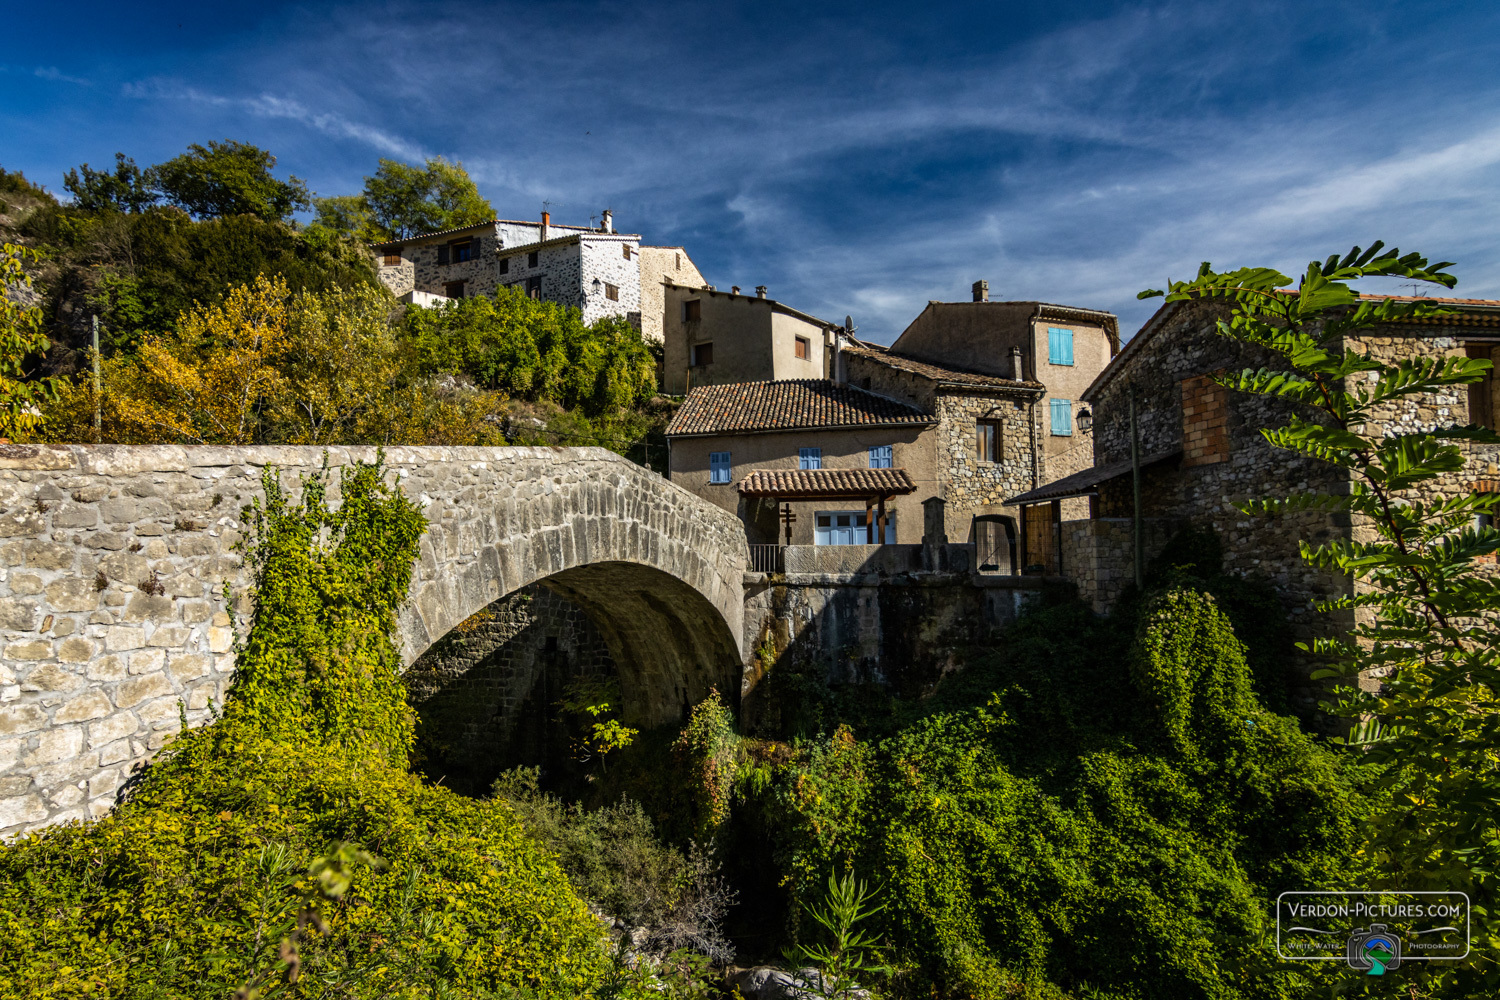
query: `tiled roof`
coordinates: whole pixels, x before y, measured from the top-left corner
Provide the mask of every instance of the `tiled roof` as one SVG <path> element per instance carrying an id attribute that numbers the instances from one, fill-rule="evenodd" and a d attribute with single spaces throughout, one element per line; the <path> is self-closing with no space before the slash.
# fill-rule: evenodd
<path id="1" fill-rule="evenodd" d="M 952 366 L 942 366 L 920 361 L 875 345 L 846 343 L 842 350 L 862 357 L 866 357 L 886 366 L 922 376 L 942 383 L 981 388 L 1045 391 L 1045 385 L 1033 380 L 1016 381 Z"/>
<path id="2" fill-rule="evenodd" d="M 743 496 L 785 498 L 831 499 L 902 495 L 914 492 L 916 487 L 904 469 L 890 469 L 849 468 L 808 470 L 795 469 L 777 470 L 756 470 L 738 484 L 738 490 Z"/>
<path id="3" fill-rule="evenodd" d="M 1026 504 L 1084 496 L 1096 492 L 1099 484 L 1133 471 L 1133 462 L 1127 459 L 1102 466 L 1095 466 L 1085 469 L 1004 501 L 1004 505 Z M 1181 449 L 1177 448 L 1145 456 L 1139 461 L 1142 469 L 1181 455 Z"/>
<path id="4" fill-rule="evenodd" d="M 848 385 L 837 385 L 827 380 L 786 380 L 697 387 L 691 390 L 667 429 L 667 436 L 679 436 L 818 428 L 869 426 L 925 426 L 936 422 L 935 418 L 915 406 Z"/>

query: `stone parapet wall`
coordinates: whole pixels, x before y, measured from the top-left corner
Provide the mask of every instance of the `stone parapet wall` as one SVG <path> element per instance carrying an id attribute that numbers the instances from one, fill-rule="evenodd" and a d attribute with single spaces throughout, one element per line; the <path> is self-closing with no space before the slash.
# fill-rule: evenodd
<path id="1" fill-rule="evenodd" d="M 234 667 L 226 585 L 243 621 L 249 584 L 239 552 L 241 508 L 261 493 L 261 472 L 275 465 L 294 492 L 299 475 L 376 459 L 375 448 L 46 446 L 0 446 L 0 836 L 104 813 L 132 767 L 143 762 L 181 726 L 205 722 L 210 701 L 222 702 Z M 711 685 L 730 690 L 741 671 L 742 581 L 747 549 L 738 519 L 602 448 L 391 448 L 384 453 L 388 477 L 424 507 L 428 522 L 408 602 L 399 614 L 397 642 L 408 664 L 463 620 L 504 595 L 545 579 L 589 612 L 626 670 L 626 708 L 637 717 L 675 716 L 683 696 L 698 697 Z"/>

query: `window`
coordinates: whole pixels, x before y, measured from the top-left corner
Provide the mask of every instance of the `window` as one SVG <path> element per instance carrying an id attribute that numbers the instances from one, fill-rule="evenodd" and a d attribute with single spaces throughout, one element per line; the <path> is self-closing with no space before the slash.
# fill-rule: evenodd
<path id="1" fill-rule="evenodd" d="M 807 360 L 810 352 L 810 342 L 808 338 L 797 336 L 795 339 L 794 353 L 796 358 L 800 360 Z"/>
<path id="2" fill-rule="evenodd" d="M 465 281 L 446 282 L 444 286 L 446 296 L 453 299 L 461 299 L 464 297 Z"/>
<path id="3" fill-rule="evenodd" d="M 728 484 L 731 480 L 731 452 L 710 452 L 710 484 Z"/>
<path id="4" fill-rule="evenodd" d="M 619 297 L 619 288 L 615 285 L 606 283 L 604 287 L 605 289 L 605 297 L 609 300 L 614 301 L 618 301 Z"/>
<path id="5" fill-rule="evenodd" d="M 1051 434 L 1055 436 L 1072 436 L 1072 418 L 1071 401 L 1064 399 L 1050 399 Z"/>
<path id="6" fill-rule="evenodd" d="M 499 264 L 499 274 L 508 274 L 510 269 L 510 257 L 505 257 L 500 259 Z"/>
<path id="7" fill-rule="evenodd" d="M 684 302 L 683 321 L 688 322 L 701 320 L 701 300 L 689 300 Z"/>
<path id="8" fill-rule="evenodd" d="M 623 255 L 625 260 L 629 260 L 632 259 L 632 248 L 628 243 L 623 245 Z"/>
<path id="9" fill-rule="evenodd" d="M 692 350 L 692 367 L 698 367 L 705 366 L 713 363 L 713 344 L 711 342 L 693 345 Z"/>
<path id="10" fill-rule="evenodd" d="M 400 253 L 388 253 L 384 255 L 383 262 L 385 266 L 398 266 L 402 264 L 403 259 Z"/>
<path id="11" fill-rule="evenodd" d="M 860 545 L 869 544 L 869 533 L 865 511 L 828 511 L 815 514 L 815 545 Z M 894 545 L 896 536 L 894 513 L 888 513 L 884 543 Z"/>
<path id="12" fill-rule="evenodd" d="M 680 253 L 674 255 L 675 259 L 675 269 L 679 271 L 681 270 L 681 257 Z"/>
<path id="13" fill-rule="evenodd" d="M 821 448 L 805 448 L 799 448 L 799 470 L 814 470 L 821 469 Z"/>
<path id="14" fill-rule="evenodd" d="M 1049 364 L 1073 366 L 1074 362 L 1073 349 L 1073 330 L 1064 328 L 1048 327 L 1049 343 Z"/>
<path id="15" fill-rule="evenodd" d="M 476 249 L 474 241 L 467 240 L 460 242 L 456 242 L 451 245 L 452 261 L 455 263 L 472 260 L 474 258 Z"/>
<path id="16" fill-rule="evenodd" d="M 450 247 L 446 244 L 437 247 L 437 263 L 440 265 L 446 265 L 450 263 Z"/>
<path id="17" fill-rule="evenodd" d="M 874 469 L 887 469 L 892 468 L 893 450 L 893 445 L 869 446 L 869 468 Z"/>
<path id="18" fill-rule="evenodd" d="M 533 299 L 541 299 L 541 294 L 542 280 L 541 276 L 534 276 L 527 279 L 525 284 L 527 296 Z"/>
<path id="19" fill-rule="evenodd" d="M 534 268 L 539 265 L 539 252 L 533 251 L 528 253 L 528 267 Z"/>
<path id="20" fill-rule="evenodd" d="M 1000 432 L 1001 426 L 999 421 L 988 419 L 979 419 L 976 424 L 977 440 L 977 458 L 979 462 L 988 463 L 995 463 L 1001 461 L 1001 441 Z"/>

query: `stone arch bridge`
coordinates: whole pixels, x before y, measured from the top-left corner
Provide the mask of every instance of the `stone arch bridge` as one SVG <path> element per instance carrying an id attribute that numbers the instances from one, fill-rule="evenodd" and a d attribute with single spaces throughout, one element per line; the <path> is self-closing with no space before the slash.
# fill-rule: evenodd
<path id="1" fill-rule="evenodd" d="M 232 636 L 221 594 L 226 580 L 241 600 L 250 586 L 234 544 L 240 536 L 240 508 L 259 492 L 263 468 L 277 465 L 286 484 L 323 466 L 325 449 L 306 447 L 0 446 L 0 815 L 0 836 L 108 811 L 130 768 L 159 748 L 179 724 L 179 701 L 193 725 L 204 720 L 210 699 L 221 703 L 233 670 Z M 683 703 L 700 701 L 711 687 L 738 695 L 743 661 L 743 578 L 748 552 L 737 518 L 615 454 L 599 449 L 412 447 L 385 451 L 386 474 L 423 507 L 429 521 L 408 601 L 399 615 L 399 642 L 408 665 L 463 620 L 505 595 L 539 582 L 584 608 L 608 644 L 621 673 L 625 717 L 648 725 L 677 718 Z M 373 448 L 328 448 L 327 461 L 333 469 L 376 458 Z"/>

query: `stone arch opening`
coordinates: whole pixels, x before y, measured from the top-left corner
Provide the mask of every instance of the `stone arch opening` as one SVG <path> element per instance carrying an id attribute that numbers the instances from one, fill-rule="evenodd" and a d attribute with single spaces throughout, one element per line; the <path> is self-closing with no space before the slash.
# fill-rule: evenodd
<path id="1" fill-rule="evenodd" d="M 581 685 L 613 683 L 619 693 L 622 722 L 642 730 L 684 721 L 688 710 L 715 690 L 737 712 L 741 668 L 734 636 L 719 609 L 692 586 L 664 571 L 634 562 L 601 562 L 565 569 L 494 601 L 441 637 L 408 668 L 406 681 L 419 717 L 419 764 L 426 773 L 468 793 L 482 793 L 506 767 L 542 765 L 545 774 L 567 769 L 568 729 L 557 704 Z"/>

